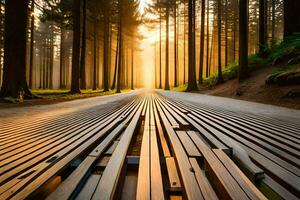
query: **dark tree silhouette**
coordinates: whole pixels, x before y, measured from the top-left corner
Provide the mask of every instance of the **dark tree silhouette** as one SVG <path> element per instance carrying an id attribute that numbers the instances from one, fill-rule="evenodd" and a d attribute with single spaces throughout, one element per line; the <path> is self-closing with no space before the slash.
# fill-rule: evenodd
<path id="1" fill-rule="evenodd" d="M 299 15 L 300 5 L 300 1 L 298 0 L 284 0 L 284 37 L 287 37 L 292 35 L 296 33 L 300 33 L 300 22 Z"/>
<path id="2" fill-rule="evenodd" d="M 80 69 L 80 88 L 82 89 L 86 89 L 86 36 L 87 28 L 86 24 L 87 20 L 87 2 L 86 0 L 82 0 L 82 5 L 83 3 L 82 10 L 82 14 L 83 17 L 82 22 L 82 27 L 81 43 L 81 48 Z"/>
<path id="3" fill-rule="evenodd" d="M 196 79 L 196 75 L 195 56 L 195 9 L 196 5 L 195 4 L 195 0 L 189 0 L 188 3 L 188 21 L 189 19 L 188 28 L 189 28 L 188 35 L 188 55 L 189 53 L 188 60 L 188 84 L 187 91 L 193 91 L 198 90 Z"/>
<path id="4" fill-rule="evenodd" d="M 242 80 L 248 77 L 248 0 L 240 0 L 239 3 L 239 69 L 238 76 L 239 80 Z"/>
<path id="5" fill-rule="evenodd" d="M 267 45 L 267 15 L 266 11 L 267 7 L 267 1 L 265 0 L 260 0 L 259 3 L 259 43 L 260 53 L 262 53 L 264 52 Z"/>
<path id="6" fill-rule="evenodd" d="M 73 0 L 73 41 L 72 60 L 72 71 L 71 84 L 71 88 L 70 93 L 73 94 L 80 93 L 80 46 L 80 23 L 81 19 L 80 15 L 81 1 L 79 0 Z"/>
<path id="7" fill-rule="evenodd" d="M 10 0 L 5 2 L 5 28 L 4 59 L 4 63 L 3 82 L 0 94 L 1 97 L 8 97 L 10 96 L 16 98 L 18 97 L 19 93 L 24 93 L 25 97 L 33 97 L 28 87 L 26 80 L 26 38 L 28 18 L 28 14 L 29 0 Z"/>

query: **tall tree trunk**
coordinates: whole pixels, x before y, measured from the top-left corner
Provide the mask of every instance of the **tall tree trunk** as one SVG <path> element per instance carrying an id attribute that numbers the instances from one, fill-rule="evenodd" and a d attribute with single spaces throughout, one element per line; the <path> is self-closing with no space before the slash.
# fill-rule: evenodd
<path id="1" fill-rule="evenodd" d="M 184 53 L 183 52 L 184 56 L 183 54 L 184 60 L 184 71 L 183 76 L 184 80 L 184 84 L 186 84 L 186 6 L 184 3 L 184 12 L 183 10 L 184 16 L 184 26 L 183 30 L 184 29 L 183 33 Z"/>
<path id="2" fill-rule="evenodd" d="M 207 34 L 206 39 L 207 37 L 206 44 L 206 77 L 209 77 L 209 66 L 210 68 L 209 63 L 209 42 L 210 38 L 209 27 L 210 18 L 209 17 L 210 10 L 209 9 L 210 5 L 209 7 L 209 0 L 207 0 L 207 20 L 206 18 L 207 22 L 207 27 L 206 36 Z"/>
<path id="3" fill-rule="evenodd" d="M 238 10 L 238 0 L 233 0 L 234 13 L 233 22 L 233 60 L 236 64 L 236 36 L 237 34 L 236 35 L 237 29 L 237 22 L 238 18 L 237 20 Z"/>
<path id="4" fill-rule="evenodd" d="M 201 25 L 201 30 L 200 47 L 200 51 L 199 72 L 199 83 L 202 84 L 203 80 L 203 74 L 204 58 L 204 54 L 205 32 L 205 0 L 201 0 L 201 22 L 200 27 Z"/>
<path id="5" fill-rule="evenodd" d="M 103 86 L 104 92 L 109 91 L 108 73 L 109 57 L 109 26 L 110 28 L 108 16 L 109 15 L 105 14 L 104 19 L 104 48 L 103 65 Z"/>
<path id="6" fill-rule="evenodd" d="M 218 83 L 222 83 L 223 82 L 222 71 L 222 57 L 221 52 L 222 54 L 221 47 L 221 42 L 222 44 L 221 36 L 222 32 L 221 34 L 222 28 L 221 20 L 222 12 L 222 4 L 221 0 L 218 0 L 218 6 L 217 4 L 218 10 Z"/>
<path id="7" fill-rule="evenodd" d="M 194 91 L 198 90 L 197 85 L 196 78 L 195 53 L 195 11 L 196 9 L 195 0 L 189 0 L 188 3 L 188 18 L 189 22 L 188 27 L 189 27 L 188 40 L 188 55 L 189 53 L 188 60 L 188 84 L 187 91 Z"/>
<path id="8" fill-rule="evenodd" d="M 34 9 L 34 5 L 35 1 L 33 0 L 31 0 L 31 18 L 30 35 L 30 55 L 29 72 L 29 88 L 33 88 L 33 70 L 34 54 L 34 30 L 35 22 Z"/>
<path id="9" fill-rule="evenodd" d="M 3 82 L 0 93 L 0 97 L 6 97 L 10 96 L 16 98 L 18 97 L 20 91 L 22 93 L 27 97 L 33 97 L 28 87 L 26 80 L 26 39 L 28 16 L 28 12 L 29 0 L 10 0 L 5 2 L 5 31 L 4 54 L 4 63 Z"/>
<path id="10" fill-rule="evenodd" d="M 70 93 L 73 94 L 80 93 L 80 83 L 79 85 L 80 79 L 80 20 L 80 6 L 81 8 L 80 2 L 82 1 L 78 0 L 73 0 L 73 42 L 72 61 L 72 73 L 71 88 Z"/>
<path id="11" fill-rule="evenodd" d="M 225 28 L 224 26 L 225 32 L 225 65 L 227 68 L 228 64 L 228 9 L 229 11 L 228 6 L 228 0 L 225 0 Z"/>
<path id="12" fill-rule="evenodd" d="M 86 89 L 86 19 L 87 16 L 86 11 L 86 0 L 82 0 L 83 4 L 82 10 L 83 10 L 83 19 L 82 27 L 81 50 L 80 68 L 80 88 L 82 89 Z"/>
<path id="13" fill-rule="evenodd" d="M 117 73 L 118 69 L 118 62 L 119 58 L 118 60 L 119 50 L 119 33 L 118 31 L 117 38 L 117 43 L 116 48 L 115 61 L 114 72 L 112 85 L 111 89 L 114 90 L 116 86 Z"/>
<path id="14" fill-rule="evenodd" d="M 50 71 L 49 84 L 49 88 L 52 89 L 53 89 L 53 78 L 54 62 L 54 28 L 53 21 L 51 25 L 50 44 L 50 49 L 49 47 L 50 53 L 49 52 L 50 56 Z"/>
<path id="15" fill-rule="evenodd" d="M 97 25 L 98 27 L 97 22 L 97 18 L 95 15 L 94 20 L 94 38 L 93 49 L 94 53 L 93 58 L 93 84 L 92 88 L 93 90 L 97 90 L 97 63 L 98 65 L 97 60 Z"/>
<path id="16" fill-rule="evenodd" d="M 121 80 L 123 73 L 123 61 L 122 63 L 123 56 L 123 26 L 122 20 L 123 12 L 123 0 L 119 0 L 119 59 L 118 66 L 117 83 L 117 93 L 121 93 Z"/>
<path id="17" fill-rule="evenodd" d="M 300 2 L 299 0 L 284 0 L 284 37 L 287 37 L 292 35 L 296 33 L 300 33 L 300 22 L 299 18 Z"/>
<path id="18" fill-rule="evenodd" d="M 176 0 L 173 2 L 175 3 L 174 8 L 174 87 L 177 87 L 178 85 L 177 75 L 178 71 L 177 73 L 178 66 L 177 51 L 177 4 Z"/>
<path id="19" fill-rule="evenodd" d="M 275 0 L 272 0 L 272 44 L 275 44 L 275 31 L 276 17 L 276 9 L 275 4 L 276 4 Z"/>
<path id="20" fill-rule="evenodd" d="M 248 77 L 248 0 L 240 0 L 239 5 L 239 71 L 238 76 L 239 80 L 242 80 Z"/>
<path id="21" fill-rule="evenodd" d="M 160 44 L 159 51 L 159 89 L 162 89 L 162 22 L 161 9 L 159 9 L 160 19 L 159 18 L 160 22 L 160 33 L 159 46 Z"/>
<path id="22" fill-rule="evenodd" d="M 64 79 L 65 75 L 64 64 L 64 58 L 65 54 L 64 47 L 64 30 L 61 26 L 60 46 L 60 89 L 65 88 Z"/>
<path id="23" fill-rule="evenodd" d="M 259 0 L 259 49 L 260 53 L 262 53 L 264 52 L 267 45 L 267 19 L 266 21 L 267 14 L 266 12 L 267 8 L 267 4 L 266 0 Z"/>
<path id="24" fill-rule="evenodd" d="M 165 76 L 165 90 L 170 90 L 169 81 L 169 12 L 170 14 L 169 7 L 171 5 L 167 5 L 166 10 L 166 59 Z"/>
<path id="25" fill-rule="evenodd" d="M 134 46 L 132 43 L 131 54 L 131 89 L 134 90 Z"/>

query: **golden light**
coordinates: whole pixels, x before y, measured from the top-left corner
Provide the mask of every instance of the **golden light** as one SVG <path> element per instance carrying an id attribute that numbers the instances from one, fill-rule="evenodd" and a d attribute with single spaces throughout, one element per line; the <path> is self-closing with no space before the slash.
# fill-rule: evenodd
<path id="1" fill-rule="evenodd" d="M 154 66 L 155 68 L 154 53 L 154 47 L 153 45 L 156 40 L 157 32 L 157 30 L 152 30 L 148 29 L 145 25 L 141 25 L 139 29 L 140 34 L 144 36 L 144 38 L 140 43 L 140 49 L 143 50 L 139 53 L 141 62 L 140 64 L 142 68 L 143 74 L 143 84 L 145 88 L 153 88 L 154 86 L 154 78 L 155 71 Z M 139 5 L 141 14 L 144 14 L 145 8 L 146 8 L 148 4 L 150 4 L 152 0 L 140 0 L 140 5 Z"/>

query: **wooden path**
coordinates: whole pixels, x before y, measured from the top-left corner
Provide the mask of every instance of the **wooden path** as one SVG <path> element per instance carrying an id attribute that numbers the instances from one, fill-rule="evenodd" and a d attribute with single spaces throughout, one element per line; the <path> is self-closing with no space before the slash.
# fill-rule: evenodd
<path id="1" fill-rule="evenodd" d="M 284 122 L 269 118 L 234 113 L 218 109 L 196 105 L 174 99 L 169 99 L 157 93 L 137 95 L 133 97 L 95 107 L 82 111 L 51 119 L 47 116 L 35 118 L 29 122 L 25 118 L 13 121 L 3 120 L 0 125 L 0 199 L 46 199 L 50 200 L 79 199 L 91 199 L 95 200 L 122 199 L 156 200 L 163 199 L 196 199 L 300 199 L 300 125 Z"/>

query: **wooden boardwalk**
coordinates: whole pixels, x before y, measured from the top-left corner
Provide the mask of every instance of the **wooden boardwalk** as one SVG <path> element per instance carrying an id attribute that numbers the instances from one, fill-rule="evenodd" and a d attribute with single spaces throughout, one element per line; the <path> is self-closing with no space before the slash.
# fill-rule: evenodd
<path id="1" fill-rule="evenodd" d="M 274 119 L 230 112 L 205 106 L 196 105 L 174 99 L 170 99 L 156 93 L 149 93 L 95 107 L 79 112 L 60 116 L 52 120 L 46 115 L 30 121 L 23 119 L 11 121 L 5 119 L 0 125 L 0 199 L 46 199 L 50 200 L 79 199 L 107 200 L 112 199 L 154 199 L 196 199 L 296 199 L 300 199 L 300 125 L 280 121 Z"/>

